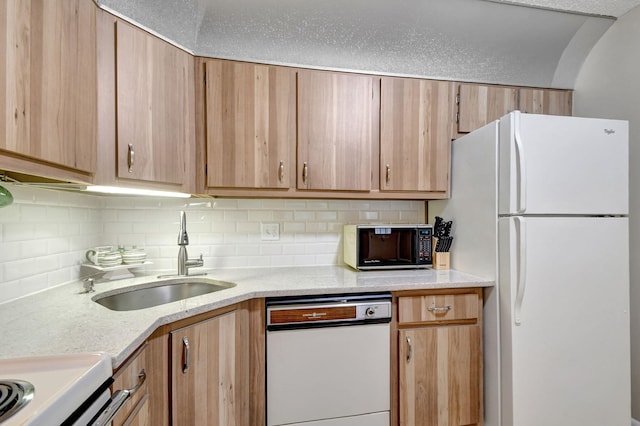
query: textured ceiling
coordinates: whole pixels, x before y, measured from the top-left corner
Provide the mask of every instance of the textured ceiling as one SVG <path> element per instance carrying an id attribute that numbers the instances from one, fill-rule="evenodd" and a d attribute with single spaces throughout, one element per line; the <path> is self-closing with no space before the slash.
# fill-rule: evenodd
<path id="1" fill-rule="evenodd" d="M 572 88 L 579 69 L 591 48 L 620 15 L 636 5 L 640 0 L 303 0 L 97 0 L 102 7 L 142 26 L 196 55 L 293 66 L 464 81 L 543 87 Z M 535 7 L 523 7 L 524 2 Z"/>
<path id="2" fill-rule="evenodd" d="M 606 16 L 619 17 L 640 4 L 640 0 L 491 0 L 498 2 L 520 4 L 537 7 L 547 8 L 551 9 Z"/>

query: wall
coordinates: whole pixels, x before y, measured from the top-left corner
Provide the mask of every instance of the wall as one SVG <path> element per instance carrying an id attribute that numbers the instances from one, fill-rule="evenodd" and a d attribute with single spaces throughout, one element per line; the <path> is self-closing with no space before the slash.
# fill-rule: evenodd
<path id="1" fill-rule="evenodd" d="M 189 257 L 197 257 L 202 252 L 206 268 L 215 268 L 328 265 L 342 264 L 342 226 L 347 223 L 374 223 L 379 222 L 424 223 L 424 201 L 387 201 L 267 199 L 166 199 L 135 197 L 106 197 L 4 184 L 14 195 L 14 204 L 0 210 L 0 242 L 2 261 L 0 265 L 0 303 L 89 275 L 96 271 L 81 266 L 88 248 L 98 245 L 137 245 L 145 248 L 153 265 L 146 267 L 146 272 L 177 269 L 177 242 L 179 210 L 187 211 L 187 228 L 190 238 Z M 278 223 L 280 228 L 280 239 L 276 241 L 261 241 L 261 223 Z"/>
<path id="2" fill-rule="evenodd" d="M 577 78 L 574 96 L 574 115 L 625 119 L 630 121 L 630 218 L 631 296 L 631 346 L 632 368 L 632 414 L 635 419 L 640 419 L 640 264 L 637 260 L 640 253 L 640 169 L 636 166 L 640 161 L 640 77 L 640 58 L 637 54 L 637 50 L 640 45 L 640 7 L 636 7 L 620 18 L 608 31 L 595 46 L 587 58 Z"/>

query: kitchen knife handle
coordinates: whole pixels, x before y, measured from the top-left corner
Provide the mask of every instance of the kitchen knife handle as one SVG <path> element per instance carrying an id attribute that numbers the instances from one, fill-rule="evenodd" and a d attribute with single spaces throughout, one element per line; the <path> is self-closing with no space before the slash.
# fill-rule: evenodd
<path id="1" fill-rule="evenodd" d="M 409 362 L 410 362 L 413 356 L 413 351 L 412 342 L 410 336 L 406 336 L 407 350 L 407 354 L 406 361 Z"/>
<path id="2" fill-rule="evenodd" d="M 135 159 L 135 152 L 133 144 L 128 144 L 128 151 L 127 160 L 128 168 L 128 172 L 131 173 L 133 172 L 134 163 Z"/>
<path id="3" fill-rule="evenodd" d="M 284 178 L 284 161 L 280 161 L 279 165 L 278 174 L 278 178 L 280 183 L 282 183 Z"/>
<path id="4" fill-rule="evenodd" d="M 304 162 L 303 164 L 302 177 L 302 181 L 305 185 L 307 183 L 308 171 L 308 167 L 307 162 Z"/>
<path id="5" fill-rule="evenodd" d="M 183 364 L 182 373 L 186 373 L 190 365 L 190 347 L 188 338 L 186 336 L 182 338 L 183 344 L 183 351 L 182 356 Z"/>
<path id="6" fill-rule="evenodd" d="M 519 121 L 520 115 L 516 112 L 514 115 L 514 137 L 516 152 L 518 172 L 517 179 L 518 184 L 517 203 L 517 208 L 516 212 L 520 214 L 526 212 L 526 180 L 524 147 L 522 143 L 522 140 L 519 129 L 520 125 Z"/>
<path id="7" fill-rule="evenodd" d="M 516 292 L 516 296 L 514 308 L 514 319 L 515 325 L 521 325 L 521 313 L 526 284 L 526 222 L 524 218 L 515 216 L 514 221 L 516 225 L 518 251 L 517 253 L 518 259 L 517 257 L 518 274 Z"/>

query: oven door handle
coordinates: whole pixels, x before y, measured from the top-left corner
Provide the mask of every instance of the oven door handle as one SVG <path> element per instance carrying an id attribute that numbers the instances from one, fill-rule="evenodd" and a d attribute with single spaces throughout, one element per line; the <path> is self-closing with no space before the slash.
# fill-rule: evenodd
<path id="1" fill-rule="evenodd" d="M 146 374 L 143 368 L 138 375 L 138 383 L 133 388 L 116 391 L 112 397 L 109 404 L 103 409 L 92 425 L 93 426 L 108 426 L 110 423 L 120 410 L 124 404 L 144 383 L 146 379 Z"/>

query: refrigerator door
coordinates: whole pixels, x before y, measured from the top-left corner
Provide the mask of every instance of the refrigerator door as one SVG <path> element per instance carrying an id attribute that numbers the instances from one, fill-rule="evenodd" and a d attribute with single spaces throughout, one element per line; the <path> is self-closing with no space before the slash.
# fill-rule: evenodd
<path id="1" fill-rule="evenodd" d="M 628 122 L 624 121 L 529 114 L 524 114 L 516 111 L 502 118 L 499 127 L 499 183 L 500 191 L 499 214 L 567 214 L 590 215 L 624 215 L 628 213 Z"/>
<path id="2" fill-rule="evenodd" d="M 499 220 L 500 311 L 502 374 L 502 426 L 528 426 L 551 425 L 574 426 L 628 426 L 630 419 L 630 362 L 628 218 L 560 217 L 504 217 Z"/>

